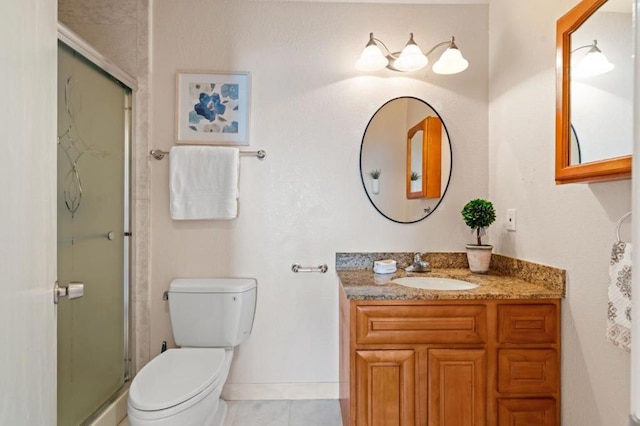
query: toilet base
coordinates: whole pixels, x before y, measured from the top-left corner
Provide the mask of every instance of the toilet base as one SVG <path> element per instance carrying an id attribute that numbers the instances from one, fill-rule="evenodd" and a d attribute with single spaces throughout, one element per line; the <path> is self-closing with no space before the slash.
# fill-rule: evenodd
<path id="1" fill-rule="evenodd" d="M 172 416 L 167 418 L 151 420 L 147 420 L 138 418 L 130 410 L 128 419 L 131 426 L 222 426 L 227 415 L 228 409 L 227 404 L 223 399 L 218 399 L 216 409 L 209 414 L 202 423 L 202 418 L 199 420 L 191 419 L 180 416 Z"/>
<path id="2" fill-rule="evenodd" d="M 211 421 L 210 426 L 222 426 L 227 415 L 228 409 L 226 401 L 220 399 L 218 403 L 218 407 Z"/>

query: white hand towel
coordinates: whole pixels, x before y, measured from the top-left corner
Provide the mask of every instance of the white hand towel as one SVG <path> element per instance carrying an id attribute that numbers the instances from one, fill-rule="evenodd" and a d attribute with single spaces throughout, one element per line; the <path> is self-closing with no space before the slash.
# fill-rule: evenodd
<path id="1" fill-rule="evenodd" d="M 170 151 L 170 209 L 172 219 L 181 220 L 214 219 L 234 219 L 237 215 L 238 182 L 239 168 L 239 149 L 231 147 L 205 146 L 173 146 Z"/>
<path id="2" fill-rule="evenodd" d="M 609 303 L 608 301 L 607 339 L 617 346 L 629 351 L 631 340 L 631 287 L 632 283 L 631 279 L 632 265 L 631 252 L 632 248 L 630 243 L 618 242 L 613 245 L 611 256 L 609 272 L 610 278 L 610 284 L 608 290 Z"/>

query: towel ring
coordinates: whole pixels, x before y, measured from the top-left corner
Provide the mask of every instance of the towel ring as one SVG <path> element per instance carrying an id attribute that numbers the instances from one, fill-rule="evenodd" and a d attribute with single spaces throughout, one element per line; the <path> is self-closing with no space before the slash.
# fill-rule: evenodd
<path id="1" fill-rule="evenodd" d="M 621 217 L 617 223 L 616 230 L 616 242 L 621 242 L 620 234 L 620 230 L 621 226 L 625 219 L 626 219 L 630 216 L 632 212 L 630 211 L 629 211 Z"/>

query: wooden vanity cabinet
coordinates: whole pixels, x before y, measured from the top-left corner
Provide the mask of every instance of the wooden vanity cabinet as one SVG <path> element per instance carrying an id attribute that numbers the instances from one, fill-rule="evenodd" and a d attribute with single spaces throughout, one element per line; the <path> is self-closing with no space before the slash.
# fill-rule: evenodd
<path id="1" fill-rule="evenodd" d="M 504 300 L 348 300 L 341 290 L 340 307 L 340 402 L 344 426 L 546 426 L 559 425 L 560 381 L 560 300 L 509 299 Z"/>

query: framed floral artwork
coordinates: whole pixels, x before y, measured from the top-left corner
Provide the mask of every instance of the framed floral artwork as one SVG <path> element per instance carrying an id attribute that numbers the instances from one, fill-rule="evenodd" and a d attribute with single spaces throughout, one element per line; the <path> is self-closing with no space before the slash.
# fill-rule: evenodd
<path id="1" fill-rule="evenodd" d="M 176 135 L 177 143 L 190 144 L 235 145 L 249 145 L 250 74 L 246 72 L 178 72 L 176 79 L 176 97 L 177 101 L 176 120 Z"/>

